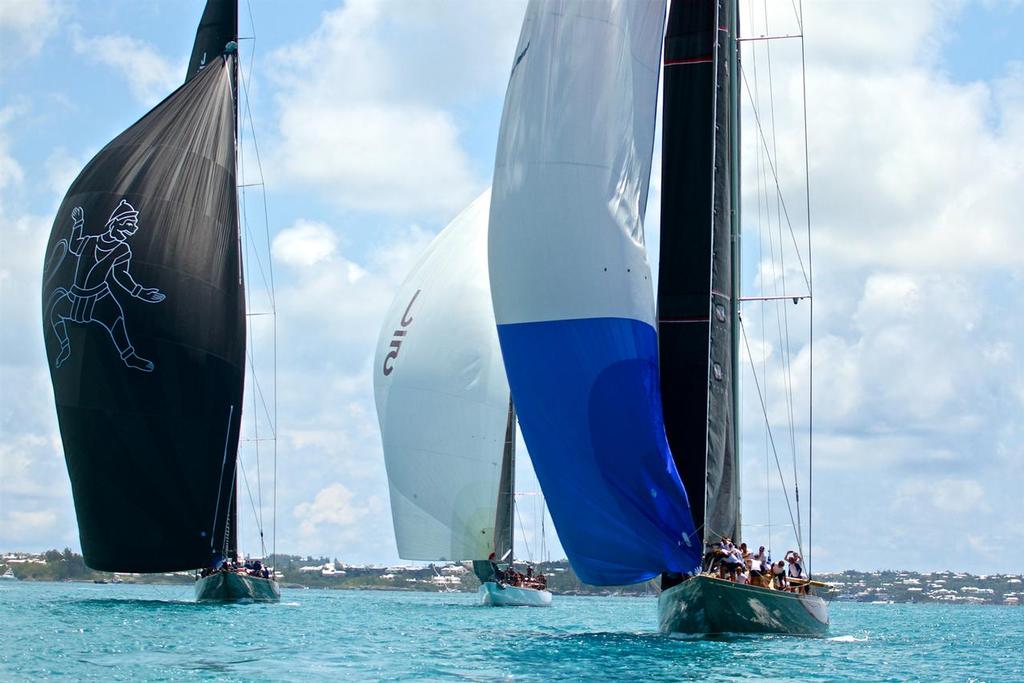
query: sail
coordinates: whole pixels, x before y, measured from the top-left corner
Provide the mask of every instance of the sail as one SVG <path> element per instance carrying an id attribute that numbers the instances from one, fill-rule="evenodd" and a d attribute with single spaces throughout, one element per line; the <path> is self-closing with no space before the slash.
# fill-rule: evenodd
<path id="1" fill-rule="evenodd" d="M 506 96 L 496 159 L 489 236 L 491 287 L 501 346 L 522 432 L 564 550 L 581 579 L 591 584 L 622 584 L 643 581 L 663 571 L 687 572 L 699 565 L 699 544 L 690 541 L 694 530 L 686 496 L 666 441 L 661 411 L 653 290 L 642 235 L 652 153 L 661 44 L 665 6 L 661 1 L 606 2 L 532 0 L 528 6 Z"/>
<path id="2" fill-rule="evenodd" d="M 505 449 L 510 395 L 494 324 L 487 271 L 487 225 L 490 194 L 487 190 L 438 234 L 399 290 L 385 318 L 374 363 L 374 390 L 388 476 L 393 522 L 400 557 L 415 560 L 482 560 L 497 551 L 495 527 Z"/>
<path id="3" fill-rule="evenodd" d="M 734 294 L 736 246 L 730 236 L 737 232 L 738 218 L 738 132 L 733 74 L 737 73 L 735 54 L 736 20 L 734 3 L 723 0 L 672 2 L 665 41 L 663 101 L 663 151 L 660 259 L 658 305 L 662 398 L 668 440 L 693 507 L 694 519 L 703 539 L 713 541 L 724 535 L 737 539 L 740 532 L 735 400 L 736 396 L 735 343 L 737 304 Z"/>
<path id="4" fill-rule="evenodd" d="M 237 0 L 208 0 L 198 27 L 186 75 L 186 81 L 200 72 L 210 62 L 223 53 L 228 42 L 237 41 Z"/>
<path id="5" fill-rule="evenodd" d="M 230 76 L 235 56 L 216 57 L 199 76 L 190 80 L 104 148 L 83 168 L 61 203 L 47 245 L 42 284 L 42 322 L 58 420 L 71 481 L 85 562 L 98 570 L 145 572 L 178 570 L 202 566 L 222 547 L 238 439 L 244 373 L 245 333 L 235 185 L 233 97 Z"/>

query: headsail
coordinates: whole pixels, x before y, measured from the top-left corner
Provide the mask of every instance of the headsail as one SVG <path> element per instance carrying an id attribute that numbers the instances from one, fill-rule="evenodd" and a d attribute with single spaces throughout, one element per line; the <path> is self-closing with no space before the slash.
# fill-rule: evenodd
<path id="1" fill-rule="evenodd" d="M 736 109 L 736 3 L 723 0 L 672 2 L 665 42 L 661 230 L 658 311 L 662 395 L 667 435 L 690 500 L 701 539 L 716 540 L 723 535 L 737 539 L 740 530 L 735 401 L 736 397 L 734 353 L 737 308 L 738 256 L 732 235 L 738 234 L 738 124 Z"/>
<path id="2" fill-rule="evenodd" d="M 495 530 L 508 426 L 509 391 L 495 329 L 487 271 L 487 224 L 491 193 L 487 190 L 437 236 L 399 290 L 385 318 L 374 363 L 374 388 L 390 488 L 391 506 L 399 555 L 408 560 L 483 560 L 491 553 L 505 554 Z"/>
<path id="3" fill-rule="evenodd" d="M 643 224 L 652 154 L 659 64 L 665 5 L 662 1 L 607 2 L 532 0 L 528 7 L 505 100 L 494 179 L 489 244 L 492 295 L 504 359 L 524 438 L 563 546 L 580 578 L 595 585 L 639 582 L 664 571 L 687 572 L 697 567 L 700 557 L 686 495 L 669 452 L 662 421 L 652 284 L 643 241 Z"/>
<path id="4" fill-rule="evenodd" d="M 223 53 L 227 44 L 232 41 L 237 41 L 238 30 L 237 0 L 207 0 L 197 31 L 185 81 L 191 79 L 202 70 L 205 66 Z"/>
<path id="5" fill-rule="evenodd" d="M 147 572 L 202 567 L 222 547 L 239 432 L 245 348 L 244 308 L 236 216 L 233 95 L 230 76 L 235 57 L 218 53 L 199 76 L 190 80 L 103 149 L 88 164 L 73 183 L 58 211 L 47 247 L 42 289 L 44 334 L 62 440 L 71 480 L 85 562 L 94 569 Z"/>

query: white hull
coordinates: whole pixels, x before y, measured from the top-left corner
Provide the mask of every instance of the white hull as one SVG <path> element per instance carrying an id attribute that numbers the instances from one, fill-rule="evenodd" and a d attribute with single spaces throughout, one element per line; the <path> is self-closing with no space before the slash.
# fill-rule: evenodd
<path id="1" fill-rule="evenodd" d="M 521 606 L 544 607 L 550 606 L 552 601 L 552 594 L 545 590 L 500 585 L 494 582 L 484 582 L 478 592 L 481 598 L 482 604 L 490 606 Z"/>

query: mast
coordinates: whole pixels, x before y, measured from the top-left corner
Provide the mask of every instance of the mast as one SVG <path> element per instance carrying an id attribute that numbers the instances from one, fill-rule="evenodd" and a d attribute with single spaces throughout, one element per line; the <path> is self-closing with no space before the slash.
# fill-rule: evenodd
<path id="1" fill-rule="evenodd" d="M 730 233 L 730 241 L 732 272 L 731 329 L 732 367 L 732 408 L 733 412 L 732 431 L 735 465 L 733 469 L 733 480 L 732 489 L 735 493 L 735 531 L 737 543 L 742 533 L 742 509 L 741 466 L 740 359 L 742 273 L 741 264 L 741 157 L 740 66 L 739 39 L 740 23 L 738 7 L 738 0 L 730 0 L 729 7 L 732 28 L 726 39 L 728 49 L 730 80 L 730 129 L 732 135 Z"/>
<path id="2" fill-rule="evenodd" d="M 514 556 L 515 485 L 516 414 L 513 402 L 510 397 L 503 452 L 495 524 L 495 542 L 494 552 L 498 561 L 504 560 L 507 554 L 510 564 Z"/>
<path id="3" fill-rule="evenodd" d="M 666 430 L 676 467 L 685 486 L 700 538 L 706 542 L 739 535 L 739 488 L 736 449 L 738 431 L 736 385 L 737 375 L 739 190 L 736 31 L 736 1 L 672 2 L 665 41 L 664 68 L 661 245 L 657 306 L 661 388 Z"/>

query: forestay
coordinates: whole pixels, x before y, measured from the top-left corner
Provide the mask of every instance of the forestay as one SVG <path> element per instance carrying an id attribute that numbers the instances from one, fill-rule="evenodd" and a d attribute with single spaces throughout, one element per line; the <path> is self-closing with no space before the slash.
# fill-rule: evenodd
<path id="1" fill-rule="evenodd" d="M 217 54 L 205 69 L 102 149 L 78 176 L 60 205 L 47 246 L 42 285 L 42 323 L 57 412 L 86 562 L 92 569 L 146 572 L 203 567 L 222 546 L 229 507 L 239 430 L 245 349 L 243 284 L 239 260 L 234 160 L 235 136 L 231 75 L 235 56 Z"/>
<path id="2" fill-rule="evenodd" d="M 591 584 L 621 584 L 646 580 L 663 571 L 689 572 L 699 564 L 699 549 L 685 493 L 667 444 L 661 410 L 653 291 L 644 247 L 643 224 L 651 163 L 665 2 L 532 1 L 528 7 L 506 95 L 495 168 L 489 244 L 492 295 L 504 359 L 524 438 L 563 546 L 580 578 Z"/>
<path id="3" fill-rule="evenodd" d="M 502 362 L 492 309 L 487 266 L 487 235 L 490 194 L 487 190 L 437 236 L 399 290 L 385 318 L 374 363 L 374 389 L 388 475 L 392 515 L 400 557 L 415 560 L 483 560 L 493 551 L 502 557 L 510 540 L 507 531 L 495 539 L 496 518 L 508 519 L 507 510 L 498 506 L 509 414 L 509 390 Z"/>

